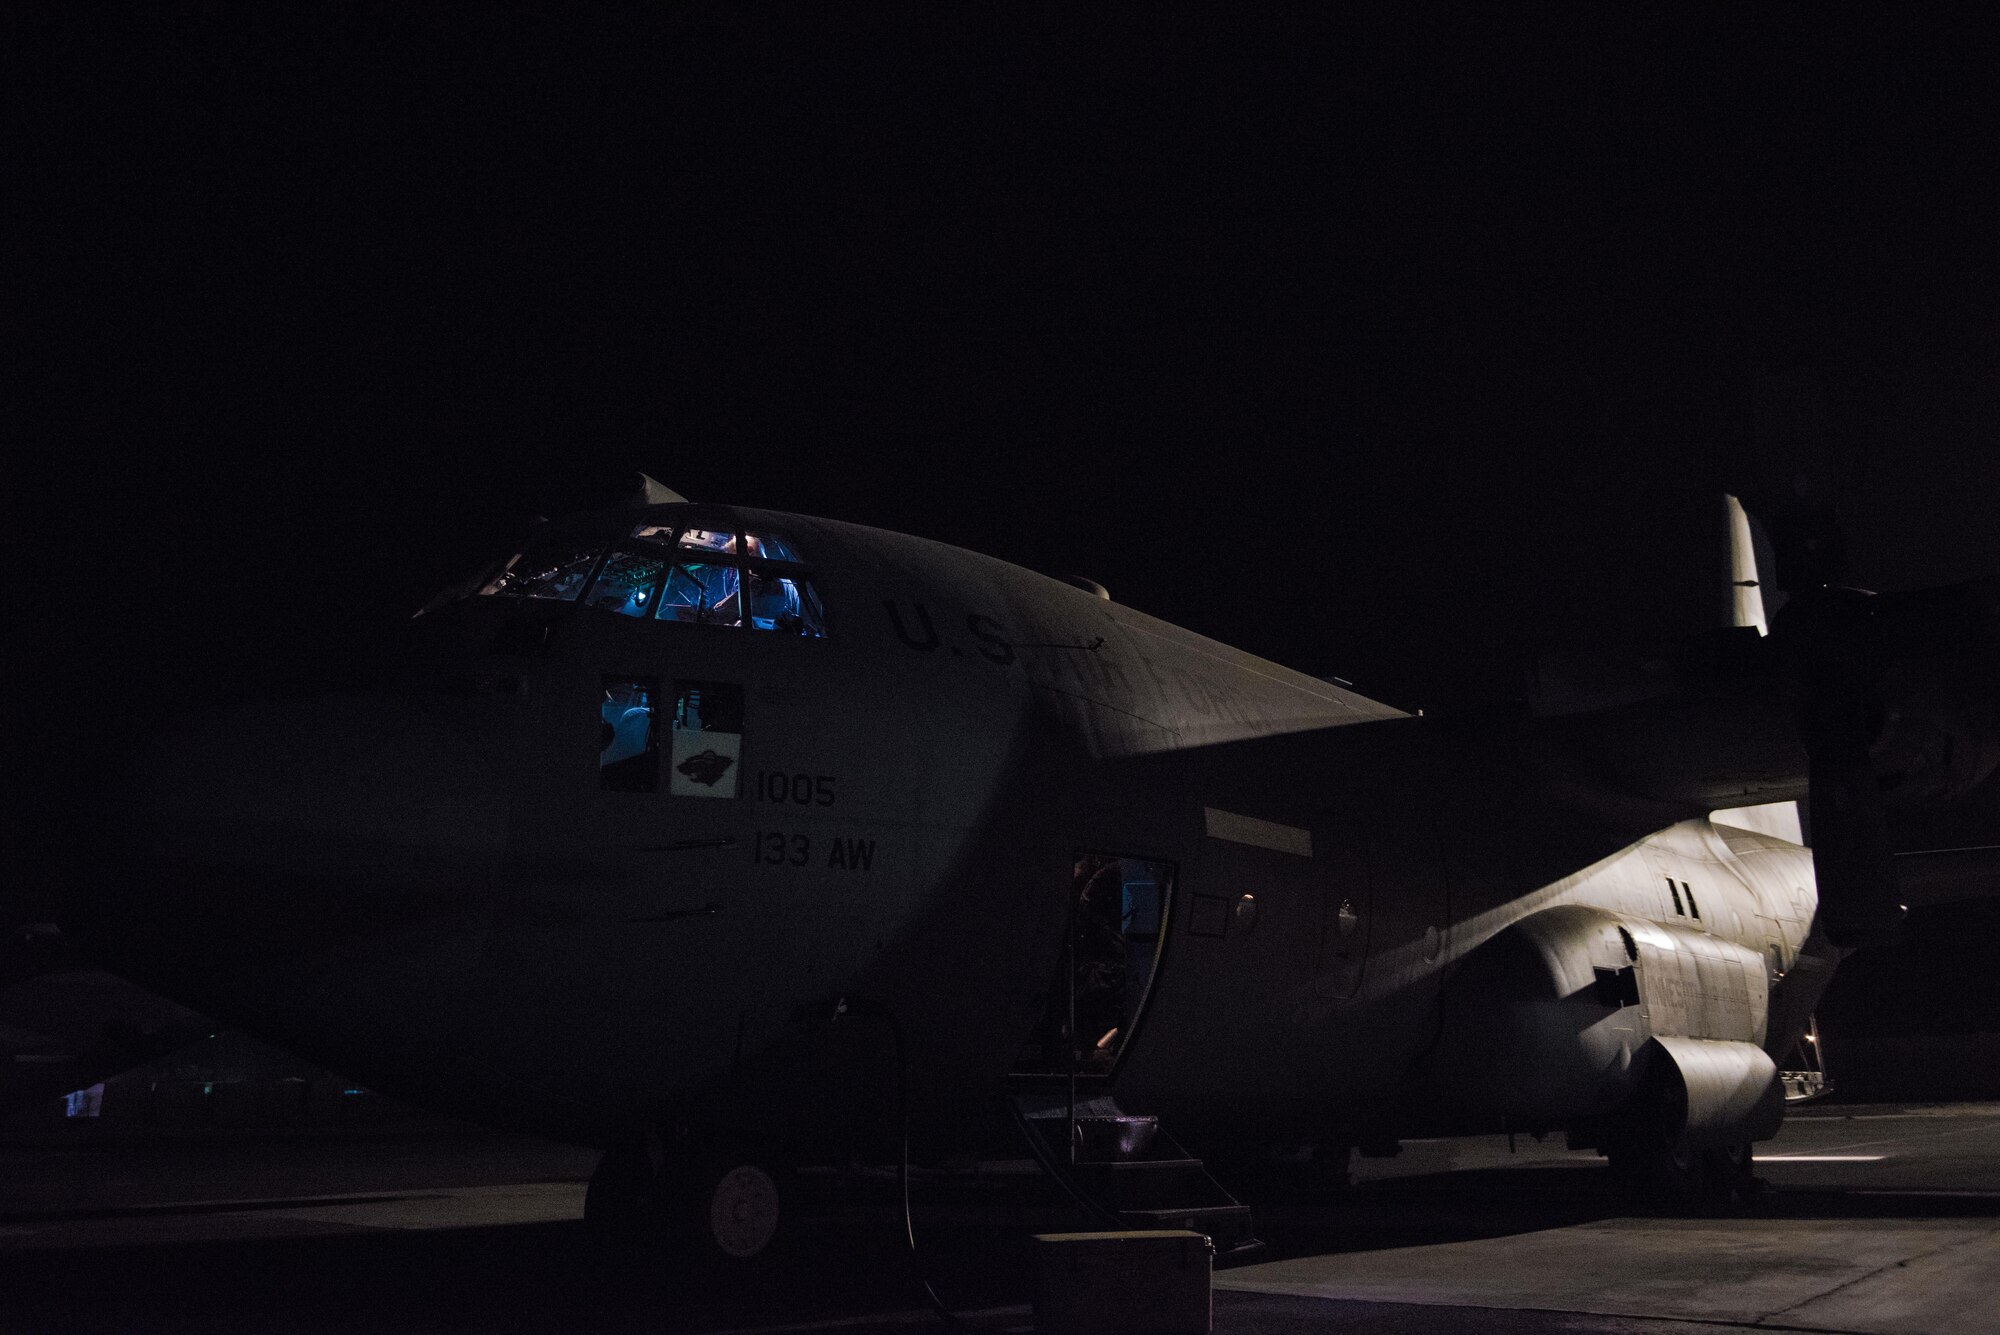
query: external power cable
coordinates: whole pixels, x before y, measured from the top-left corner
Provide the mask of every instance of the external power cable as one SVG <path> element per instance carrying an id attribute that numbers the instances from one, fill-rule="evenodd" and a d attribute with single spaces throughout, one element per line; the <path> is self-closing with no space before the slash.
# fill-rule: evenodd
<path id="1" fill-rule="evenodd" d="M 939 1295 L 930 1276 L 915 1232 L 910 1187 L 910 1121 L 907 1055 L 903 1029 L 893 1009 L 864 998 L 842 998 L 836 1005 L 835 1018 L 868 1014 L 887 1020 L 896 1055 L 899 1133 L 898 1182 L 904 1237 L 912 1275 L 922 1289 L 929 1306 L 946 1328 L 960 1332 L 979 1329 L 961 1319 Z"/>

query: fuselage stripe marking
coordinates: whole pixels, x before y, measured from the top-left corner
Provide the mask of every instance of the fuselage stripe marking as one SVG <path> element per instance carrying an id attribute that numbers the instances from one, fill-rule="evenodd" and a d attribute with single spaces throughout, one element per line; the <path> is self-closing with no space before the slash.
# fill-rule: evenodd
<path id="1" fill-rule="evenodd" d="M 1311 831 L 1302 828 L 1205 806 L 1205 828 L 1209 837 L 1273 850 L 1307 858 L 1312 857 Z"/>

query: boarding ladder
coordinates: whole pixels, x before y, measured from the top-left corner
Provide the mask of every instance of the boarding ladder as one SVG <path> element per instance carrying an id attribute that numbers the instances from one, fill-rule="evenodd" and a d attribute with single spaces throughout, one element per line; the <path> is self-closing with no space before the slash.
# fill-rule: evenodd
<path id="1" fill-rule="evenodd" d="M 1012 1118 L 1038 1163 L 1074 1197 L 1099 1216 L 1106 1225 L 1130 1229 L 1186 1229 L 1209 1236 L 1220 1256 L 1244 1252 L 1263 1245 L 1254 1235 L 1252 1213 L 1208 1173 L 1202 1161 L 1192 1156 L 1150 1116 L 1125 1112 L 1110 1093 L 1096 1092 L 1080 1099 L 1061 1089 L 1015 1088 L 1007 1098 Z"/>

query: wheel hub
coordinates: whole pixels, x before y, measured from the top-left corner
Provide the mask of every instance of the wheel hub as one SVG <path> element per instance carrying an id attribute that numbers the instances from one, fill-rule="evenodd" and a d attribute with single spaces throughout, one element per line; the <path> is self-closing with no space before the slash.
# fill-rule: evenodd
<path id="1" fill-rule="evenodd" d="M 717 1247 L 726 1255 L 736 1259 L 747 1259 L 761 1253 L 775 1236 L 779 1221 L 779 1192 L 775 1181 L 767 1171 L 755 1165 L 742 1165 L 730 1169 L 717 1180 L 710 1201 L 710 1229 Z"/>

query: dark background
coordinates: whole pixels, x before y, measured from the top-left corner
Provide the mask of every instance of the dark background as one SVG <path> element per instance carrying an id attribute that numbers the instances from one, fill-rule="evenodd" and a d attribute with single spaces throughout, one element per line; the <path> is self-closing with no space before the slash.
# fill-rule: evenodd
<path id="1" fill-rule="evenodd" d="M 1802 470 L 1833 490 L 1860 583 L 1894 589 L 2000 572 L 1991 514 L 2000 499 L 1990 46 L 1934 15 L 1863 6 L 1653 5 L 1158 7 L 1118 14 L 913 5 L 303 9 L 287 6 L 12 14 L 25 147 L 13 203 L 28 238 L 12 280 L 20 326 L 12 484 L 0 496 L 15 606 L 7 646 L 11 824 L 80 736 L 82 710 L 139 716 L 191 697 L 307 678 L 542 515 L 605 497 L 641 467 L 689 496 L 826 515 L 943 539 L 1048 571 L 1090 574 L 1130 605 L 1413 709 L 1510 695 L 1531 648 L 1694 630 L 1712 618 L 1719 583 L 1716 492 L 1775 487 Z"/>
<path id="2" fill-rule="evenodd" d="M 97 605 L 135 619 L 190 592 L 194 619 L 298 629 L 406 607 L 529 515 L 564 509 L 642 466 L 687 495 L 837 516 L 956 542 L 1043 569 L 1091 573 L 1132 604 L 1277 659 L 1425 705 L 1514 648 L 1701 617 L 1714 575 L 1708 497 L 1806 465 L 1832 479 L 1863 582 L 1895 587 L 1993 571 L 1997 338 L 1987 47 L 1933 17 L 1784 5 L 1228 8 L 1080 18 L 912 5 L 766 10 L 720 4 L 626 13 L 260 7 L 44 17 L 48 84 L 30 103 L 24 396 L 48 425 L 26 441 L 55 484 L 9 491 L 8 538 L 106 540 L 142 565 L 98 572 Z M 28 580 L 82 603 L 75 572 Z"/>

